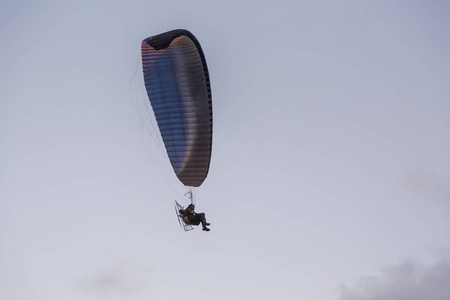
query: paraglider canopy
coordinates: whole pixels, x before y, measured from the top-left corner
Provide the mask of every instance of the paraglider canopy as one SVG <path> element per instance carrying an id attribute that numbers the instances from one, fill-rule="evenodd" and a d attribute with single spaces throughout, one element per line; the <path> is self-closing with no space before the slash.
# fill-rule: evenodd
<path id="1" fill-rule="evenodd" d="M 209 170 L 212 144 L 212 106 L 209 76 L 205 58 L 199 42 L 188 30 L 178 29 L 147 38 L 142 43 L 142 57 L 144 78 L 146 88 L 170 162 L 178 178 L 184 185 L 196 187 L 200 186 L 206 178 Z"/>

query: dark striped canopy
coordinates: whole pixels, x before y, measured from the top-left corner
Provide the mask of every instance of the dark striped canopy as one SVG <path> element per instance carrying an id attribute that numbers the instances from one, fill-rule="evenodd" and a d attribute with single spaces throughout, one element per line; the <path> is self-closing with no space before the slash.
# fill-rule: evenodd
<path id="1" fill-rule="evenodd" d="M 212 141 L 212 107 L 210 83 L 205 57 L 197 39 L 187 30 L 178 29 L 147 38 L 142 43 L 142 56 L 145 85 L 170 161 L 177 176 L 184 185 L 197 187 L 201 185 L 207 176 L 210 164 Z"/>

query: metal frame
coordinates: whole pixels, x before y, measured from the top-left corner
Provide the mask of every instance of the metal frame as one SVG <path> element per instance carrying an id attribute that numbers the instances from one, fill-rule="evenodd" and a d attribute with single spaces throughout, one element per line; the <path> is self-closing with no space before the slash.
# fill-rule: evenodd
<path id="1" fill-rule="evenodd" d="M 184 210 L 184 207 L 181 205 L 175 200 L 175 204 L 174 205 L 176 214 L 180 225 L 184 230 L 185 232 L 188 231 L 193 230 L 194 228 L 193 226 L 189 224 L 185 224 L 180 215 L 179 211 L 180 209 Z"/>

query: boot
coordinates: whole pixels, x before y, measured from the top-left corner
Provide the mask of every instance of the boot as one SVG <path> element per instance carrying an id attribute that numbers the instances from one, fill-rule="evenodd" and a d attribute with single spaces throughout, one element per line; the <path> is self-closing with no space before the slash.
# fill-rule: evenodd
<path id="1" fill-rule="evenodd" d="M 210 229 L 206 227 L 203 227 L 202 230 L 204 231 L 208 231 L 206 232 L 210 231 Z"/>

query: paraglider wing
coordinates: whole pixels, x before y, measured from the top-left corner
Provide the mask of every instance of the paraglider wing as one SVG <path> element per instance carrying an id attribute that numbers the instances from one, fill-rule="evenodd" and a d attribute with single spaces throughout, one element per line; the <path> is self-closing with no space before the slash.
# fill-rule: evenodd
<path id="1" fill-rule="evenodd" d="M 147 38 L 142 43 L 142 57 L 145 86 L 172 166 L 178 178 L 184 185 L 198 187 L 203 183 L 209 171 L 212 143 L 212 108 L 210 82 L 205 58 L 200 45 L 196 38 L 187 30 L 179 29 Z"/>

